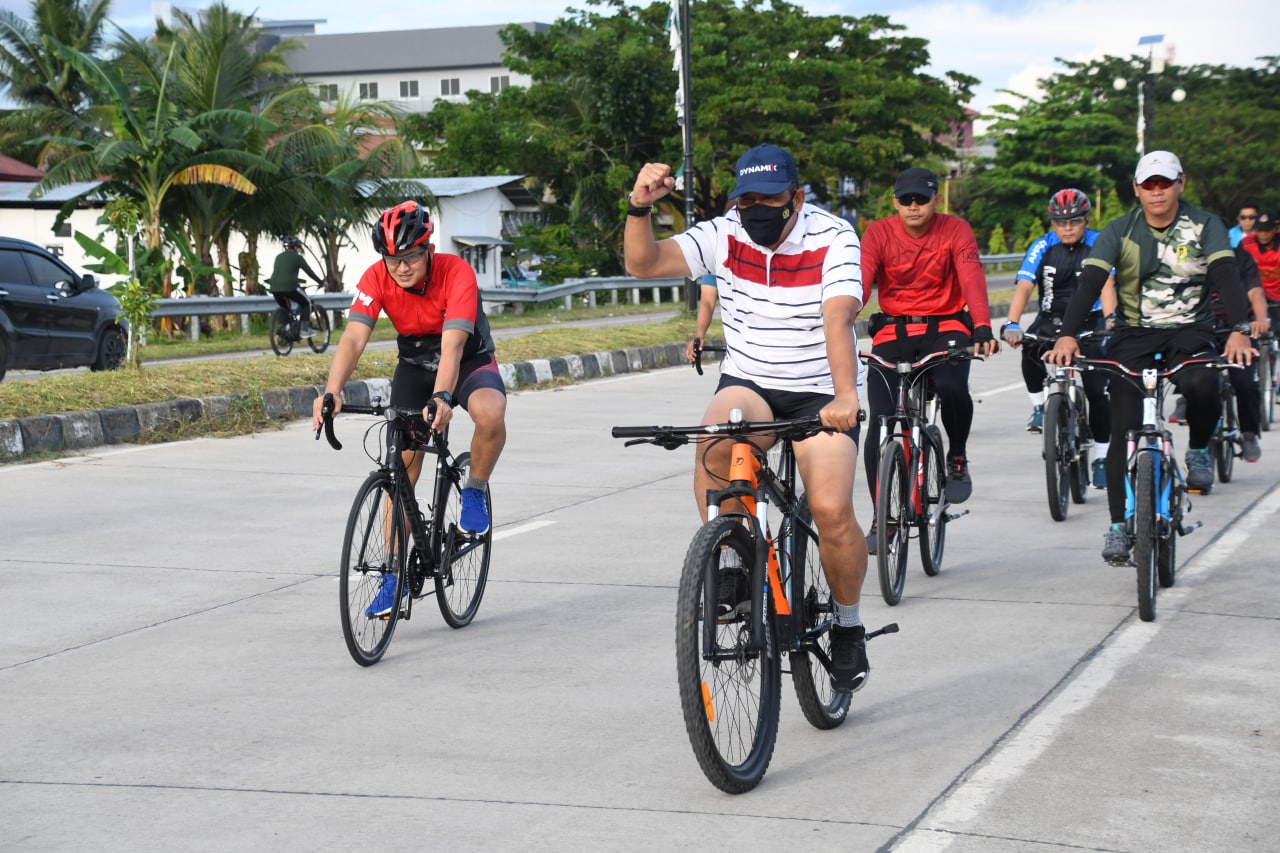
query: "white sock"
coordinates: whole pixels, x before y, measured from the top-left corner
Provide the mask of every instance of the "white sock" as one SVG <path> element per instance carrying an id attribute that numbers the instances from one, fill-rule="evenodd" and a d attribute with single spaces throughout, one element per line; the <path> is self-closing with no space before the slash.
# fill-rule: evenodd
<path id="1" fill-rule="evenodd" d="M 1044 402 L 1044 394 L 1042 390 L 1037 392 L 1027 392 L 1033 407 L 1042 407 Z"/>
<path id="2" fill-rule="evenodd" d="M 860 615 L 860 602 L 849 605 L 841 604 L 832 599 L 835 612 L 835 623 L 842 627 L 855 627 L 863 624 Z"/>
<path id="3" fill-rule="evenodd" d="M 1095 442 L 1094 451 L 1094 459 L 1102 459 L 1105 461 L 1108 451 L 1110 442 Z"/>
<path id="4" fill-rule="evenodd" d="M 482 491 L 487 487 L 488 480 L 480 480 L 474 477 L 468 469 L 468 474 L 463 484 L 463 488 L 471 488 L 478 489 Z"/>

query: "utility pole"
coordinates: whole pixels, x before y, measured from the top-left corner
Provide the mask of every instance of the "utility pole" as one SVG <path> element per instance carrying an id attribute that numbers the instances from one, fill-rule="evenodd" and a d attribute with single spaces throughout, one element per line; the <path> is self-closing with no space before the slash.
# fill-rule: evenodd
<path id="1" fill-rule="evenodd" d="M 685 226 L 686 230 L 694 224 L 696 217 L 694 199 L 694 168 L 691 97 L 690 0 L 681 0 L 680 19 L 681 38 L 680 45 L 680 87 L 683 95 L 681 122 L 682 126 L 684 195 L 685 203 Z M 700 300 L 699 283 L 692 280 L 686 280 L 685 308 L 691 312 L 696 311 Z"/>

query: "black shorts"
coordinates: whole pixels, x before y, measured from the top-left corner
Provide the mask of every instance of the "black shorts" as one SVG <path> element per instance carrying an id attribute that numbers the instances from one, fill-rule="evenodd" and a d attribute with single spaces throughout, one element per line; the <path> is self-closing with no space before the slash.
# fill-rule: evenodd
<path id="1" fill-rule="evenodd" d="M 1191 357 L 1217 355 L 1218 351 L 1213 330 L 1207 327 L 1194 325 L 1175 328 L 1144 328 L 1124 327 L 1113 334 L 1108 343 L 1106 358 L 1117 361 L 1132 370 L 1155 367 L 1155 353 L 1159 353 L 1165 369 L 1172 367 Z"/>
<path id="2" fill-rule="evenodd" d="M 401 361 L 397 365 L 391 384 L 391 407 L 404 410 L 422 410 L 435 391 L 436 373 L 414 364 Z M 505 397 L 505 386 L 500 375 L 495 355 L 491 353 L 483 353 L 461 362 L 458 379 L 453 395 L 456 404 L 466 409 L 470 394 L 481 388 L 489 388 L 500 391 Z"/>
<path id="3" fill-rule="evenodd" d="M 752 381 L 727 374 L 721 374 L 716 392 L 728 387 L 744 387 L 754 392 L 766 402 L 775 419 L 793 419 L 816 415 L 833 399 L 832 395 L 814 392 L 798 392 L 763 388 Z M 844 432 L 859 446 L 861 423 Z"/>

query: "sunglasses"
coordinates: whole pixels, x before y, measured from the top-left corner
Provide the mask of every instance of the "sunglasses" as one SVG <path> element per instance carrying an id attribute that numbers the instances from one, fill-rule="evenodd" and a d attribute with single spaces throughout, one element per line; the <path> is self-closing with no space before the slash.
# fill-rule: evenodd
<path id="1" fill-rule="evenodd" d="M 1158 178 L 1151 178 L 1137 184 L 1142 189 L 1147 191 L 1158 190 L 1165 190 L 1171 187 L 1177 181 L 1164 177 Z"/>
<path id="2" fill-rule="evenodd" d="M 1087 221 L 1087 217 L 1083 216 L 1077 216 L 1065 219 L 1058 219 L 1052 220 L 1054 225 L 1076 226 L 1085 224 Z"/>
<path id="3" fill-rule="evenodd" d="M 908 207 L 913 205 L 924 206 L 930 203 L 934 198 L 921 194 L 914 194 L 898 195 L 897 200 L 903 207 Z"/>
<path id="4" fill-rule="evenodd" d="M 1238 221 L 1253 221 L 1257 219 L 1257 215 L 1246 215 L 1242 214 L 1238 216 Z"/>
<path id="5" fill-rule="evenodd" d="M 388 268 L 393 268 L 412 265 L 426 256 L 426 250 L 420 250 L 411 253 L 395 256 L 383 254 L 383 259 Z"/>

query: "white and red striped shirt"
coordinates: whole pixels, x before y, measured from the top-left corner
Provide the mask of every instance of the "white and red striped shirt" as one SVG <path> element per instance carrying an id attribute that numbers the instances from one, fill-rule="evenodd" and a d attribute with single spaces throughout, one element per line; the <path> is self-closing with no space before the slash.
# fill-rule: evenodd
<path id="1" fill-rule="evenodd" d="M 727 350 L 722 371 L 769 389 L 834 394 L 822 318 L 822 304 L 833 297 L 850 296 L 861 305 L 860 243 L 851 224 L 817 207 L 803 205 L 798 212 L 799 220 L 775 252 L 757 245 L 747 236 L 735 208 L 723 216 L 696 224 L 688 231 L 673 237 L 680 245 L 693 278 L 715 275 Z M 856 364 L 859 389 L 863 385 L 864 364 Z"/>

